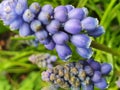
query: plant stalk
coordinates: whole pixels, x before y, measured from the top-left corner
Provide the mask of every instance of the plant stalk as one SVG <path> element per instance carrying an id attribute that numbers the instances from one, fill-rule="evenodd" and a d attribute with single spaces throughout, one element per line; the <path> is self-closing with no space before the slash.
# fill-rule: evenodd
<path id="1" fill-rule="evenodd" d="M 92 47 L 99 50 L 107 52 L 115 56 L 120 56 L 120 52 L 110 48 L 102 44 L 95 42 L 97 41 L 92 41 L 91 46 Z"/>

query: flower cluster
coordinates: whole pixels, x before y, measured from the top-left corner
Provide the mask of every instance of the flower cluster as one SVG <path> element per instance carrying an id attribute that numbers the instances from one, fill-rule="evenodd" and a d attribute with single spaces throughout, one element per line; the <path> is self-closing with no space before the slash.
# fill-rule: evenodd
<path id="1" fill-rule="evenodd" d="M 91 40 L 89 36 L 97 37 L 103 34 L 104 32 L 104 28 L 101 26 L 99 24 L 97 19 L 93 17 L 87 16 L 88 15 L 88 11 L 85 7 L 81 8 L 75 8 L 74 6 L 70 5 L 62 6 L 58 6 L 55 8 L 54 8 L 50 5 L 44 5 L 42 8 L 37 2 L 33 2 L 28 8 L 27 1 L 28 0 L 5 0 L 1 2 L 0 7 L 0 18 L 4 23 L 5 25 L 9 25 L 11 30 L 19 30 L 19 34 L 22 36 L 35 35 L 36 39 L 37 38 L 41 44 L 45 44 L 44 45 L 47 49 L 52 50 L 55 48 L 59 56 L 62 60 L 66 60 L 69 59 L 72 54 L 71 48 L 67 45 L 67 42 L 70 42 L 75 46 L 78 53 L 81 57 L 89 59 L 92 55 L 93 53 L 90 46 L 91 42 Z"/>
<path id="2" fill-rule="evenodd" d="M 38 67 L 42 68 L 40 67 L 44 68 L 47 67 L 48 68 L 52 68 L 54 66 L 52 65 L 57 59 L 57 57 L 49 54 L 47 53 L 48 54 L 42 53 L 38 54 L 34 54 L 29 57 L 29 61 L 33 63 L 34 65 L 35 63 Z"/>
<path id="3" fill-rule="evenodd" d="M 62 88 L 71 88 L 76 90 L 80 90 L 80 86 L 82 89 L 83 90 L 94 90 L 94 85 L 99 88 L 101 89 L 105 89 L 107 87 L 107 83 L 105 77 L 106 74 L 107 76 L 110 72 L 112 68 L 110 64 L 105 63 L 101 64 L 99 62 L 92 60 L 94 59 L 88 59 L 90 60 L 85 61 L 87 60 L 81 60 L 78 62 L 74 62 L 64 65 L 63 66 L 59 65 L 51 69 L 47 69 L 49 70 L 43 72 L 42 74 L 42 78 L 44 81 L 51 82 L 52 84 Z"/>

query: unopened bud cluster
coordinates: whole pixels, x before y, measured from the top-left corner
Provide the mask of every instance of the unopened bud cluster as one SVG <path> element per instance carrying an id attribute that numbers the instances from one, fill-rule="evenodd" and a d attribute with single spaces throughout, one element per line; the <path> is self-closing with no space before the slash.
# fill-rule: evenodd
<path id="1" fill-rule="evenodd" d="M 81 57 L 89 59 L 92 55 L 93 53 L 90 46 L 91 44 L 91 40 L 89 36 L 97 37 L 103 34 L 104 32 L 104 28 L 98 24 L 98 19 L 97 19 L 93 17 L 87 16 L 88 15 L 88 11 L 85 7 L 81 8 L 75 8 L 74 6 L 70 5 L 62 6 L 58 6 L 54 8 L 50 5 L 44 5 L 42 8 L 37 2 L 33 2 L 29 7 L 27 1 L 28 0 L 3 0 L 0 5 L 0 18 L 3 22 L 5 25 L 9 25 L 11 30 L 19 30 L 19 34 L 22 36 L 35 35 L 35 36 L 39 41 L 41 44 L 45 44 L 44 45 L 47 49 L 52 50 L 55 48 L 59 56 L 62 60 L 67 60 L 72 54 L 71 48 L 66 44 L 70 41 L 75 46 L 78 53 Z"/>
<path id="2" fill-rule="evenodd" d="M 48 54 L 42 53 L 38 54 L 34 54 L 29 57 L 29 61 L 33 63 L 34 65 L 35 63 L 38 67 L 43 68 L 47 68 L 45 67 L 49 68 L 52 68 L 53 67 L 53 63 L 57 60 L 57 57 L 49 54 L 47 53 Z"/>
<path id="3" fill-rule="evenodd" d="M 107 86 L 107 82 L 105 78 L 105 76 L 109 74 L 112 68 L 110 64 L 105 63 L 101 64 L 100 63 L 93 60 L 94 59 L 88 59 L 90 60 L 85 61 L 87 60 L 81 60 L 78 62 L 74 62 L 61 66 L 63 65 L 59 65 L 51 69 L 47 69 L 49 70 L 43 72 L 42 75 L 42 79 L 45 81 L 50 82 L 54 85 L 56 85 L 62 88 L 70 88 L 77 90 L 77 89 L 80 90 L 81 87 L 82 89 L 83 90 L 94 90 L 94 86 L 95 86 L 101 89 L 105 89 Z"/>

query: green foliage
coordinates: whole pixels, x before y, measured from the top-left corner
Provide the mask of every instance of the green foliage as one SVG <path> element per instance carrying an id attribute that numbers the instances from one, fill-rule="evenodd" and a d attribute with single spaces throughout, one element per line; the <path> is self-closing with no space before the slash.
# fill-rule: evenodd
<path id="1" fill-rule="evenodd" d="M 27 38 L 21 37 L 11 37 L 10 40 L 9 46 L 7 50 L 1 50 L 0 53 L 0 90 L 41 90 L 42 87 L 46 86 L 50 85 L 49 84 L 42 81 L 40 72 L 41 72 L 45 69 L 40 69 L 35 65 L 34 65 L 29 62 L 28 61 L 28 57 L 33 54 L 37 53 L 41 53 L 45 52 L 50 53 L 57 56 L 56 51 L 50 51 L 46 49 L 45 49 L 43 45 L 39 45 L 38 47 L 30 46 L 27 42 L 30 40 L 34 39 L 34 37 L 25 37 Z M 118 0 L 72 0 L 28 0 L 29 4 L 30 4 L 33 2 L 39 2 L 41 6 L 42 6 L 46 4 L 51 4 L 55 7 L 58 5 L 64 5 L 71 4 L 75 6 L 76 7 L 87 7 L 90 13 L 89 14 L 94 17 L 99 18 L 101 26 L 102 24 L 107 32 L 104 35 L 97 39 L 94 39 L 98 42 L 107 46 L 120 52 L 120 1 Z M 110 75 L 107 79 L 110 85 L 109 86 L 107 90 L 118 90 L 118 88 L 115 83 L 118 78 L 120 75 L 120 56 L 114 56 L 108 53 L 95 49 L 94 55 L 95 59 L 99 61 L 100 62 L 107 62 L 113 65 L 113 70 Z M 73 56 L 70 62 L 73 61 L 79 60 L 80 58 L 76 52 L 75 53 L 75 49 L 71 44 L 71 46 L 73 50 Z M 2 35 L 2 33 L 7 31 L 10 29 L 9 28 L 4 26 L 2 22 L 0 22 L 0 35 Z M 63 64 L 63 63 L 60 59 L 59 61 L 58 59 L 57 64 Z M 20 77 L 20 76 L 24 75 L 26 77 L 25 78 L 21 80 Z M 7 74 L 11 75 L 10 76 L 8 80 Z"/>
<path id="2" fill-rule="evenodd" d="M 11 85 L 10 85 L 8 80 L 7 79 L 4 75 L 5 72 L 1 73 L 0 74 L 0 89 L 3 90 L 10 90 L 11 89 Z"/>

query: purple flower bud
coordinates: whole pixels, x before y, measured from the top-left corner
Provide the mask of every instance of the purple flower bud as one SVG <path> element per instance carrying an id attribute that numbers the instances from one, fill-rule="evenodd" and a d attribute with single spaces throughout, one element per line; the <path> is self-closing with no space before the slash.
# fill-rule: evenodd
<path id="1" fill-rule="evenodd" d="M 80 20 L 84 19 L 85 15 L 86 17 L 84 10 L 81 8 L 74 8 L 76 9 L 72 9 L 68 14 L 68 17 L 71 19 L 76 19 Z"/>
<path id="2" fill-rule="evenodd" d="M 86 61 L 89 63 L 89 64 L 95 61 L 94 60 L 94 59 L 91 58 Z"/>
<path id="3" fill-rule="evenodd" d="M 57 20 L 52 20 L 49 25 L 46 26 L 48 27 L 46 27 L 49 33 L 53 34 L 59 31 L 60 26 L 60 22 Z"/>
<path id="4" fill-rule="evenodd" d="M 49 50 L 53 50 L 55 48 L 55 44 L 53 40 L 52 40 L 46 45 L 44 46 Z"/>
<path id="5" fill-rule="evenodd" d="M 60 11 L 67 12 L 67 8 L 64 6 L 57 6 L 54 10 L 55 14 L 58 10 L 58 13 Z"/>
<path id="6" fill-rule="evenodd" d="M 69 49 L 71 48 L 66 45 L 56 45 L 56 50 L 59 56 L 62 60 L 66 60 L 70 58 L 72 53 L 71 49 Z"/>
<path id="7" fill-rule="evenodd" d="M 3 24 L 8 25 L 10 25 L 17 17 L 16 13 L 12 12 L 8 14 L 7 14 L 2 17 L 3 22 L 7 22 Z"/>
<path id="8" fill-rule="evenodd" d="M 94 90 L 94 85 L 92 84 L 86 85 L 82 84 L 82 90 Z"/>
<path id="9" fill-rule="evenodd" d="M 62 11 L 56 11 L 54 15 L 54 18 L 58 20 L 63 23 L 67 21 L 68 18 L 67 13 L 68 12 Z"/>
<path id="10" fill-rule="evenodd" d="M 0 4 L 0 12 L 3 12 L 1 13 L 0 14 L 7 13 L 7 14 L 13 12 L 17 2 L 17 0 L 3 0 Z"/>
<path id="11" fill-rule="evenodd" d="M 42 25 L 40 21 L 38 20 L 33 20 L 30 25 L 31 29 L 35 32 L 36 32 L 42 29 Z"/>
<path id="12" fill-rule="evenodd" d="M 105 31 L 103 27 L 104 26 L 98 26 L 94 31 L 88 32 L 88 35 L 95 37 L 98 37 L 105 33 Z"/>
<path id="13" fill-rule="evenodd" d="M 68 12 L 70 12 L 73 8 L 74 10 L 74 6 L 70 5 L 66 5 L 65 7 L 66 7 Z"/>
<path id="14" fill-rule="evenodd" d="M 101 67 L 100 63 L 91 59 L 89 59 L 89 63 L 92 68 L 96 71 L 100 71 Z"/>
<path id="15" fill-rule="evenodd" d="M 22 18 L 15 20 L 10 24 L 10 28 L 11 30 L 15 30 L 19 29 L 23 22 L 24 21 L 20 19 Z"/>
<path id="16" fill-rule="evenodd" d="M 29 61 L 33 63 L 34 64 L 35 64 L 36 58 L 36 56 L 35 55 L 31 55 L 29 58 Z"/>
<path id="17" fill-rule="evenodd" d="M 42 80 L 49 82 L 47 81 L 49 81 L 50 73 L 46 71 L 47 72 L 42 72 L 41 76 L 42 74 Z"/>
<path id="18" fill-rule="evenodd" d="M 31 4 L 29 8 L 30 9 L 32 13 L 36 14 L 40 11 L 41 7 L 40 7 L 39 3 L 35 2 Z"/>
<path id="19" fill-rule="evenodd" d="M 91 48 L 78 48 L 77 46 L 77 51 L 80 56 L 84 58 L 88 58 L 87 59 L 91 58 L 91 57 L 93 53 Z"/>
<path id="20" fill-rule="evenodd" d="M 92 81 L 96 83 L 100 81 L 102 77 L 102 75 L 100 71 L 95 71 L 93 77 L 92 76 Z"/>
<path id="21" fill-rule="evenodd" d="M 85 17 L 87 17 L 88 13 L 88 9 L 84 7 L 82 8 L 85 14 Z"/>
<path id="22" fill-rule="evenodd" d="M 55 62 L 57 59 L 57 57 L 55 56 L 51 56 L 49 59 L 53 62 Z"/>
<path id="23" fill-rule="evenodd" d="M 85 66 L 84 69 L 86 72 L 86 73 L 88 76 L 92 76 L 94 72 L 93 73 L 93 69 L 89 66 Z"/>
<path id="24" fill-rule="evenodd" d="M 24 21 L 25 21 L 29 23 L 33 20 L 35 16 L 31 11 L 30 9 L 26 9 L 23 15 L 23 17 Z"/>
<path id="25" fill-rule="evenodd" d="M 18 0 L 15 10 L 15 11 L 18 15 L 22 15 L 27 8 L 28 7 L 27 2 L 27 0 Z"/>
<path id="26" fill-rule="evenodd" d="M 107 83 L 105 79 L 103 77 L 99 82 L 95 83 L 95 86 L 101 89 L 105 89 L 107 87 Z"/>
<path id="27" fill-rule="evenodd" d="M 101 73 L 105 75 L 109 74 L 111 72 L 112 68 L 112 66 L 111 65 L 107 63 L 103 63 L 101 66 Z"/>
<path id="28" fill-rule="evenodd" d="M 53 68 L 53 65 L 52 64 L 48 64 L 47 67 L 49 68 Z"/>
<path id="29" fill-rule="evenodd" d="M 78 76 L 81 81 L 84 81 L 86 77 L 86 73 L 83 69 L 79 69 L 79 73 Z"/>
<path id="30" fill-rule="evenodd" d="M 42 23 L 46 25 L 50 23 L 51 16 L 50 15 L 48 12 L 41 11 L 38 16 L 38 18 Z"/>
<path id="31" fill-rule="evenodd" d="M 91 40 L 87 35 L 83 34 L 76 34 L 77 35 L 73 35 L 71 38 L 71 42 L 77 47 L 82 47 L 89 48 L 91 43 Z"/>
<path id="32" fill-rule="evenodd" d="M 76 34 L 80 33 L 80 32 L 82 29 L 80 21 L 76 19 L 71 19 L 66 22 L 64 27 L 65 31 L 66 31 L 71 34 Z"/>
<path id="33" fill-rule="evenodd" d="M 47 60 L 47 64 L 51 64 L 51 59 L 48 58 Z"/>
<path id="34" fill-rule="evenodd" d="M 65 32 L 60 31 L 60 32 L 54 34 L 52 38 L 53 38 L 53 39 L 56 44 L 60 44 L 61 45 L 66 43 L 69 39 L 68 33 L 67 35 Z"/>
<path id="35" fill-rule="evenodd" d="M 82 28 L 88 31 L 94 31 L 97 26 L 98 26 L 98 19 L 96 18 L 91 17 L 87 17 L 81 21 Z"/>
<path id="36" fill-rule="evenodd" d="M 44 30 L 41 30 L 37 32 L 36 31 L 35 35 L 39 40 L 43 40 L 47 38 L 48 36 L 48 32 Z"/>
<path id="37" fill-rule="evenodd" d="M 44 5 L 42 8 L 42 11 L 47 12 L 51 15 L 53 14 L 53 7 L 52 6 L 47 4 L 48 5 Z"/>
<path id="38" fill-rule="evenodd" d="M 40 43 L 46 45 L 50 43 L 51 39 L 49 36 L 48 38 L 42 39 L 44 40 L 39 40 Z"/>
<path id="39" fill-rule="evenodd" d="M 27 36 L 33 34 L 33 33 L 30 28 L 28 23 L 24 23 L 24 25 L 23 23 L 19 30 L 20 37 L 21 36 Z"/>

